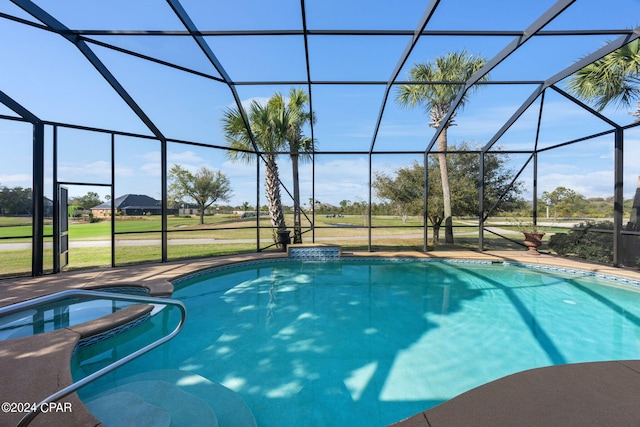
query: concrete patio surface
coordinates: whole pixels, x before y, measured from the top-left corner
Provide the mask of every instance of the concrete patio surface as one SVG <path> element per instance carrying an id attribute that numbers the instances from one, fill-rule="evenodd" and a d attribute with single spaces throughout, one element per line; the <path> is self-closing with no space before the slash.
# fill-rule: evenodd
<path id="1" fill-rule="evenodd" d="M 393 425 L 393 427 L 441 427 L 462 426 L 485 427 L 515 426 L 566 427 L 600 426 L 623 427 L 640 426 L 640 360 L 559 365 L 520 372 L 480 386 L 435 407 Z"/>
<path id="2" fill-rule="evenodd" d="M 481 386 L 422 413 L 393 425 L 398 427 L 439 426 L 580 426 L 589 425 L 640 426 L 640 361 L 628 361 L 567 365 L 522 372 Z M 0 342 L 0 401 L 5 402 L 38 402 L 71 382 L 70 357 L 79 338 L 90 333 L 93 327 L 105 329 L 105 318 L 90 323 L 33 336 Z M 92 289 L 116 285 L 134 285 L 149 288 L 151 295 L 170 296 L 173 289 L 171 280 L 202 270 L 225 264 L 261 259 L 286 257 L 286 252 L 248 254 L 107 269 L 76 271 L 34 278 L 30 277 L 0 280 L 0 307 L 67 289 Z M 446 259 L 467 259 L 548 265 L 572 268 L 640 280 L 640 272 L 570 260 L 548 255 L 531 256 L 524 251 L 484 252 L 457 250 L 427 252 L 341 252 L 344 257 L 412 257 Z M 71 405 L 72 411 L 51 412 L 39 415 L 31 425 L 36 426 L 97 426 L 101 423 L 89 413 L 74 393 L 60 401 Z M 15 425 L 24 414 L 13 412 L 1 412 L 0 427 Z M 109 316 L 107 322 L 123 322 L 116 316 Z"/>

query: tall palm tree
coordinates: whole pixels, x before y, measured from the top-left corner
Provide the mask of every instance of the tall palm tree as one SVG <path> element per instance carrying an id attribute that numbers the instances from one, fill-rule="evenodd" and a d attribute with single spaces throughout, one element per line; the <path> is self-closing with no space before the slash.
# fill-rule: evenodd
<path id="1" fill-rule="evenodd" d="M 272 226 L 275 230 L 286 228 L 281 200 L 279 174 L 276 161 L 277 153 L 282 150 L 286 143 L 286 128 L 279 127 L 278 124 L 283 122 L 283 118 L 278 118 L 277 114 L 285 114 L 286 112 L 277 110 L 269 103 L 262 105 L 254 100 L 250 106 L 248 114 L 251 131 L 254 137 L 258 150 L 264 152 L 262 156 L 265 163 L 265 184 L 270 218 Z M 223 129 L 230 149 L 227 155 L 228 159 L 251 163 L 257 158 L 252 142 L 251 137 L 240 112 L 236 107 L 225 110 L 223 117 Z"/>
<path id="2" fill-rule="evenodd" d="M 269 101 L 269 104 L 283 113 L 276 116 L 287 121 L 279 124 L 282 127 L 286 128 L 286 139 L 288 146 L 292 165 L 293 185 L 294 219 L 294 236 L 293 243 L 302 243 L 301 211 L 299 183 L 299 162 L 310 158 L 310 153 L 315 149 L 314 142 L 310 137 L 305 137 L 302 130 L 303 126 L 308 123 L 312 122 L 313 116 L 307 109 L 309 98 L 306 92 L 301 89 L 291 88 L 289 94 L 287 103 L 280 93 L 276 93 Z"/>
<path id="3" fill-rule="evenodd" d="M 621 106 L 629 107 L 633 101 L 640 98 L 640 38 L 635 40 L 583 68 L 568 80 L 568 89 L 574 95 L 588 102 L 593 102 L 597 110 L 602 111 L 608 104 L 617 103 Z M 640 118 L 640 107 L 633 115 Z"/>
<path id="4" fill-rule="evenodd" d="M 464 50 L 460 52 L 450 53 L 444 56 L 436 58 L 433 63 L 415 64 L 410 70 L 410 80 L 414 82 L 422 82 L 426 84 L 408 84 L 400 85 L 396 100 L 401 106 L 412 108 L 419 106 L 424 107 L 431 120 L 428 125 L 437 129 L 445 118 L 449 109 L 462 86 L 461 84 L 443 84 L 442 82 L 465 82 L 485 64 L 486 60 L 480 57 L 475 57 Z M 438 156 L 442 186 L 446 243 L 454 243 L 450 189 L 446 159 L 447 143 L 447 129 L 454 124 L 455 112 L 450 118 L 437 138 Z M 459 109 L 463 107 L 467 100 L 471 90 L 468 90 L 459 105 Z M 441 82 L 440 83 L 428 84 L 432 82 Z M 470 89 L 476 89 L 475 85 Z M 483 80 L 489 78 L 485 76 Z"/>

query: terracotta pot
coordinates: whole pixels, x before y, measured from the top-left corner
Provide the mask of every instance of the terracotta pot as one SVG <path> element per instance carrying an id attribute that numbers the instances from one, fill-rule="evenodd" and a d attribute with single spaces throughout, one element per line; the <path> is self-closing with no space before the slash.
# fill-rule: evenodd
<path id="1" fill-rule="evenodd" d="M 288 244 L 290 244 L 291 239 L 290 238 L 290 231 L 288 230 L 278 230 L 277 233 L 277 242 L 282 248 L 282 250 L 286 252 L 286 248 Z"/>
<path id="2" fill-rule="evenodd" d="M 542 238 L 545 233 L 541 232 L 523 232 L 525 239 L 524 244 L 529 248 L 527 253 L 534 255 L 540 255 L 537 249 L 542 243 Z"/>

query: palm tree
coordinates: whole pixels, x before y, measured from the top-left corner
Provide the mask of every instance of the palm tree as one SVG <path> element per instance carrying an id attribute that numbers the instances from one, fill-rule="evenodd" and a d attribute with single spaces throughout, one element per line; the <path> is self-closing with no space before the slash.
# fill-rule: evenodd
<path id="1" fill-rule="evenodd" d="M 579 70 L 568 82 L 568 88 L 570 92 L 579 98 L 594 103 L 597 110 L 601 111 L 608 105 L 614 102 L 625 107 L 629 107 L 633 101 L 640 97 L 640 38 L 635 40 Z M 640 118 L 640 103 L 638 103 L 638 110 L 633 115 Z"/>
<path id="2" fill-rule="evenodd" d="M 299 181 L 299 160 L 305 161 L 310 157 L 310 153 L 315 149 L 314 142 L 311 138 L 303 136 L 302 127 L 313 120 L 312 114 L 306 109 L 309 98 L 306 92 L 301 89 L 291 88 L 288 101 L 286 103 L 281 94 L 277 93 L 269 100 L 269 104 L 282 112 L 276 116 L 286 121 L 284 123 L 280 123 L 279 126 L 286 128 L 286 140 L 288 144 L 292 166 L 293 184 L 294 220 L 294 236 L 293 243 L 302 243 L 301 216 Z"/>
<path id="3" fill-rule="evenodd" d="M 437 129 L 445 118 L 450 107 L 456 98 L 462 86 L 461 84 L 446 84 L 442 82 L 465 82 L 486 63 L 485 58 L 475 57 L 464 50 L 436 58 L 433 63 L 415 64 L 410 70 L 410 80 L 416 82 L 422 82 L 426 84 L 407 84 L 399 86 L 399 92 L 395 100 L 402 106 L 412 108 L 418 106 L 424 107 L 431 120 L 428 125 Z M 442 184 L 446 243 L 454 243 L 450 189 L 446 159 L 447 141 L 447 129 L 454 124 L 455 112 L 450 118 L 437 138 L 438 158 Z M 467 90 L 458 107 L 463 107 L 471 90 Z M 427 84 L 431 82 L 441 82 L 433 84 Z M 481 80 L 487 80 L 487 75 Z"/>
<path id="4" fill-rule="evenodd" d="M 277 111 L 270 103 L 263 105 L 254 100 L 250 106 L 248 115 L 251 131 L 258 149 L 263 152 L 262 157 L 265 163 L 265 184 L 270 218 L 273 230 L 280 230 L 286 228 L 282 206 L 280 191 L 280 184 L 278 168 L 276 161 L 277 153 L 282 150 L 286 143 L 286 129 L 278 127 L 278 123 L 282 123 L 282 118 L 278 119 L 277 114 L 282 112 Z M 229 159 L 251 163 L 257 158 L 250 134 L 240 112 L 237 108 L 231 108 L 224 111 L 223 122 L 223 129 L 230 149 L 227 155 Z"/>

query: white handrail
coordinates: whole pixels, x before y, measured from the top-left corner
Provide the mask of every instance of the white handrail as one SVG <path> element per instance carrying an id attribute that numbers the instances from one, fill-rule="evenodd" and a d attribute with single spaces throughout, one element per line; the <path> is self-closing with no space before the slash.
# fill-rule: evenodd
<path id="1" fill-rule="evenodd" d="M 41 412 L 43 406 L 55 401 L 72 393 L 85 385 L 159 346 L 171 339 L 179 333 L 186 319 L 186 309 L 183 303 L 174 299 L 155 297 L 139 296 L 109 292 L 81 290 L 67 290 L 0 308 L 0 317 L 11 314 L 43 304 L 71 297 L 93 297 L 101 299 L 168 305 L 177 306 L 181 312 L 181 317 L 178 324 L 171 333 L 120 359 L 47 397 L 43 400 L 31 411 L 24 416 L 16 426 L 25 427 Z"/>

